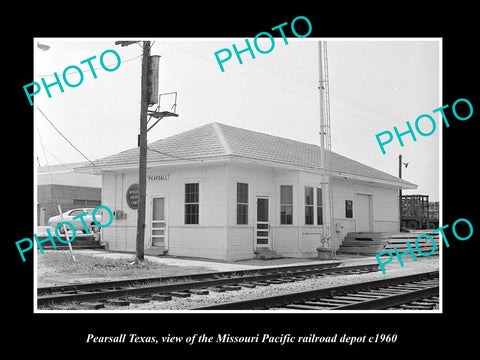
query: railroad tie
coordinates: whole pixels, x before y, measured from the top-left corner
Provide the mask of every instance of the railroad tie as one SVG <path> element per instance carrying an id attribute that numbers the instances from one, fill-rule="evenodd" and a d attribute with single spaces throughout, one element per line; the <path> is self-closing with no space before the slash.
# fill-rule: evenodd
<path id="1" fill-rule="evenodd" d="M 91 310 L 96 310 L 102 308 L 106 307 L 105 306 L 103 303 L 99 302 L 83 302 L 79 304 L 82 308 L 85 308 Z"/>
<path id="2" fill-rule="evenodd" d="M 108 299 L 107 302 L 109 305 L 122 306 L 128 306 L 130 305 L 129 301 L 122 299 Z"/>
<path id="3" fill-rule="evenodd" d="M 152 300 L 161 301 L 167 301 L 172 299 L 172 297 L 171 295 L 161 294 L 152 294 L 151 298 Z"/>
<path id="4" fill-rule="evenodd" d="M 138 297 L 132 297 L 128 299 L 130 300 L 129 301 L 134 304 L 141 304 L 150 302 L 150 299 L 146 298 Z"/>
<path id="5" fill-rule="evenodd" d="M 178 297 L 183 298 L 190 297 L 191 295 L 191 294 L 186 292 L 174 291 L 175 292 L 170 292 L 170 296 L 171 295 L 174 297 Z"/>
<path id="6" fill-rule="evenodd" d="M 207 289 L 210 291 L 217 292 L 223 292 L 227 291 L 223 288 L 219 287 L 212 287 Z"/>
<path id="7" fill-rule="evenodd" d="M 241 287 L 250 288 L 255 288 L 256 286 L 255 284 L 251 283 L 241 283 L 240 285 Z"/>
<path id="8" fill-rule="evenodd" d="M 224 285 L 221 287 L 227 291 L 236 291 L 241 289 L 241 286 L 235 285 Z"/>
<path id="9" fill-rule="evenodd" d="M 265 280 L 266 283 L 275 284 L 281 284 L 284 282 L 280 280 Z"/>
<path id="10" fill-rule="evenodd" d="M 410 310 L 430 310 L 433 308 L 430 306 L 427 307 L 423 306 L 414 306 L 407 304 L 402 304 L 398 306 L 401 307 L 399 308 Z"/>
<path id="11" fill-rule="evenodd" d="M 285 306 L 290 310 L 294 309 L 295 310 L 319 310 L 323 309 L 322 307 L 318 306 L 307 305 L 299 304 L 289 304 Z"/>
<path id="12" fill-rule="evenodd" d="M 205 295 L 209 294 L 209 291 L 205 289 L 189 289 L 191 290 L 187 290 L 191 293 L 197 295 Z"/>

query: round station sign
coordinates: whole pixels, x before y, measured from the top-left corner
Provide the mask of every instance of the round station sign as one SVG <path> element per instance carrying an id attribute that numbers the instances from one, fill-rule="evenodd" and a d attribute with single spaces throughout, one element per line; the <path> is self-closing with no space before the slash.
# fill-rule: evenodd
<path id="1" fill-rule="evenodd" d="M 139 196 L 139 184 L 131 184 L 127 190 L 126 195 L 126 199 L 128 206 L 132 209 L 136 209 L 138 208 Z"/>

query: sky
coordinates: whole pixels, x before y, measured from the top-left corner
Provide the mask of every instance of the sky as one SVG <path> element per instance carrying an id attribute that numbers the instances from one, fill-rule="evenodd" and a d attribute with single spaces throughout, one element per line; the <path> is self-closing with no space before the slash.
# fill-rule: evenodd
<path id="1" fill-rule="evenodd" d="M 163 118 L 148 134 L 149 143 L 212 122 L 216 122 L 313 144 L 319 144 L 319 75 L 318 40 L 327 41 L 330 98 L 331 150 L 398 177 L 398 155 L 402 154 L 404 162 L 409 164 L 402 171 L 403 178 L 418 185 L 418 189 L 405 191 L 404 194 L 428 194 L 431 201 L 439 201 L 442 121 L 439 114 L 431 112 L 441 106 L 441 40 L 435 38 L 419 39 L 350 39 L 288 38 L 288 45 L 281 38 L 275 38 L 275 46 L 271 52 L 263 55 L 254 49 L 255 59 L 247 52 L 242 54 L 243 65 L 234 56 L 223 64 L 225 71 L 221 70 L 215 58 L 215 52 L 236 44 L 238 49 L 245 48 L 245 38 L 149 38 L 153 43 L 151 55 L 160 55 L 159 93 L 177 92 L 177 117 Z M 140 40 L 121 38 L 34 38 L 34 81 L 41 83 L 42 77 L 47 84 L 55 82 L 54 71 L 61 77 L 65 68 L 73 64 L 83 70 L 84 81 L 77 87 L 68 87 L 62 81 L 64 93 L 55 85 L 50 87 L 51 99 L 43 88 L 34 98 L 35 164 L 40 166 L 86 161 L 52 126 L 41 113 L 90 160 L 105 157 L 136 146 L 139 131 L 141 60 L 142 49 L 138 43 L 123 47 L 114 44 L 118 40 Z M 402 132 L 407 130 L 407 120 L 414 127 L 415 121 L 421 114 L 430 114 L 437 122 L 437 130 L 430 136 L 418 136 L 415 142 L 409 135 L 403 136 L 404 148 L 396 139 L 386 147 L 383 155 L 374 135 L 384 131 L 393 131 L 394 125 Z M 122 60 L 118 69 L 108 72 L 102 68 L 99 58 L 107 50 L 115 50 Z M 160 104 L 160 111 L 172 111 L 173 95 L 163 95 Z M 107 52 L 103 59 L 107 68 L 114 68 L 117 61 L 113 54 Z M 87 63 L 80 62 L 94 56 L 91 63 L 98 78 L 94 78 Z M 80 81 L 73 69 L 67 77 L 72 84 Z M 420 127 L 425 133 L 431 129 L 431 124 L 422 121 Z M 267 49 L 271 43 L 259 41 L 260 48 Z M 45 51 L 37 47 L 37 42 L 51 47 Z"/>

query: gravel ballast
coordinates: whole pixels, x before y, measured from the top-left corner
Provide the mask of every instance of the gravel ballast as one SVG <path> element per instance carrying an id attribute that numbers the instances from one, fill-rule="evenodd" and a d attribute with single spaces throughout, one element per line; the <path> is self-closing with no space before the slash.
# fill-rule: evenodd
<path id="1" fill-rule="evenodd" d="M 305 280 L 280 284 L 272 284 L 268 286 L 258 286 L 254 288 L 241 288 L 241 290 L 236 290 L 221 292 L 216 292 L 210 291 L 208 295 L 193 294 L 189 297 L 182 298 L 174 297 L 168 301 L 151 301 L 147 303 L 139 304 L 132 304 L 128 307 L 128 311 L 156 311 L 173 310 L 182 311 L 226 302 L 246 300 L 262 297 L 279 295 L 288 293 L 305 291 L 355 283 L 408 275 L 430 271 L 435 271 L 439 269 L 439 256 L 419 259 L 415 263 L 410 259 L 403 259 L 404 265 L 402 268 L 397 262 L 393 262 L 386 266 L 386 273 L 384 274 L 379 270 L 375 272 L 361 274 L 349 275 L 324 276 L 316 278 L 310 278 Z M 116 310 L 116 309 L 127 310 L 124 308 L 117 308 L 109 305 L 105 307 L 105 310 Z M 355 261 L 340 265 L 345 266 L 356 265 Z M 361 264 L 366 262 L 362 259 Z"/>

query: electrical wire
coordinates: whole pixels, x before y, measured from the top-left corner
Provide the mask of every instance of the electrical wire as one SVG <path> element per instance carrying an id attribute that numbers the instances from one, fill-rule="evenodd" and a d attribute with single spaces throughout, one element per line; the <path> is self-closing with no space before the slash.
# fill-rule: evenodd
<path id="1" fill-rule="evenodd" d="M 122 61 L 122 63 L 126 63 L 132 61 L 141 57 L 143 55 L 141 54 L 133 58 Z M 56 76 L 52 74 L 48 74 L 46 75 L 38 75 L 34 77 L 52 77 Z M 64 75 L 68 75 L 72 74 L 77 73 L 76 71 L 71 71 L 73 72 L 68 72 Z M 88 69 L 86 70 L 82 69 L 82 72 L 91 72 L 92 70 L 92 69 Z M 94 71 L 95 70 L 99 70 L 103 68 L 101 67 L 97 67 L 99 68 L 93 68 Z M 108 67 L 112 65 L 118 65 L 116 64 L 109 64 L 105 67 Z"/>
<path id="2" fill-rule="evenodd" d="M 92 164 L 94 172 L 95 175 L 99 175 L 99 173 L 97 173 L 97 169 L 94 163 L 85 155 L 74 145 L 70 141 L 67 137 L 60 132 L 60 131 L 51 121 L 43 112 L 37 105 L 36 107 L 44 117 L 50 124 L 66 141 L 78 152 L 89 162 Z"/>
<path id="3" fill-rule="evenodd" d="M 190 158 L 182 157 L 166 153 L 153 149 L 151 149 L 147 144 L 147 150 L 158 153 L 162 155 L 174 158 L 180 160 L 194 161 L 198 161 L 203 163 L 203 160 L 201 159 Z"/>
<path id="4" fill-rule="evenodd" d="M 368 108 L 364 105 L 360 104 L 352 99 L 350 103 L 331 93 L 330 92 L 330 97 L 334 99 L 345 103 L 352 106 L 355 106 L 362 111 L 367 111 L 373 116 L 381 118 L 381 122 L 369 120 L 347 111 L 343 110 L 331 105 L 332 108 L 338 111 L 362 121 L 377 125 L 385 125 L 385 120 L 386 116 L 378 111 L 380 109 L 374 110 L 371 108 L 375 105 L 370 103 Z M 262 62 L 263 58 L 259 60 L 255 59 L 261 67 L 277 75 L 313 90 L 318 91 L 318 84 L 314 86 L 314 79 L 307 83 L 305 76 L 301 80 L 287 75 L 279 68 L 275 69 L 268 68 L 268 62 Z M 283 87 L 271 82 L 254 76 L 236 69 L 230 69 L 233 71 L 245 76 L 264 83 L 303 98 L 314 103 L 319 103 L 319 99 L 315 98 L 311 98 L 291 89 Z M 217 63 L 213 60 L 165 41 L 166 44 L 197 57 L 202 59 L 211 63 Z M 388 117 L 392 117 L 399 118 L 389 113 Z M 393 112 L 394 110 L 386 108 Z"/>
<path id="5" fill-rule="evenodd" d="M 311 89 L 318 89 L 318 85 L 314 79 L 318 76 L 312 72 L 297 67 L 296 65 L 294 69 L 282 61 L 282 63 L 277 63 L 271 59 L 274 58 L 279 58 L 272 54 L 267 57 L 259 58 L 255 58 L 255 62 L 261 67 L 277 75 L 292 81 L 298 84 Z M 369 97 L 358 93 L 347 87 L 335 82 L 334 85 L 335 88 L 339 87 L 362 99 L 363 103 L 348 95 L 342 95 L 351 101 L 349 102 L 345 101 L 339 96 L 331 93 L 330 97 L 343 102 L 349 105 L 355 106 L 361 110 L 369 112 L 372 116 L 377 116 L 383 119 L 392 117 L 399 121 L 405 121 L 396 115 L 395 115 L 398 111 L 388 107 Z M 203 42 L 209 45 L 218 47 L 218 43 L 210 42 Z M 218 42 L 224 46 L 231 46 L 226 42 Z M 378 125 L 379 123 L 362 119 L 365 121 Z M 352 116 L 356 115 L 340 110 L 336 109 Z M 303 70 L 304 74 L 300 74 L 297 69 Z M 382 125 L 384 125 L 386 121 L 382 121 Z"/>

